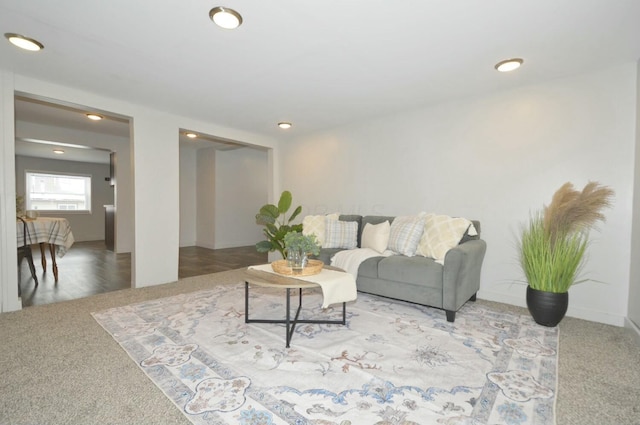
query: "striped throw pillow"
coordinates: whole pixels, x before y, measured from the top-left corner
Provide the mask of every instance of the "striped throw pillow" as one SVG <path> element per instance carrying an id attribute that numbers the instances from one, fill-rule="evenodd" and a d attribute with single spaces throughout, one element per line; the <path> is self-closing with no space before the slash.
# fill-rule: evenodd
<path id="1" fill-rule="evenodd" d="M 400 254 L 410 257 L 414 256 L 421 237 L 424 230 L 424 218 L 417 216 L 400 216 L 395 218 L 391 224 L 389 240 L 388 245 L 388 249 Z"/>
<path id="2" fill-rule="evenodd" d="M 358 222 L 342 221 L 329 218 L 325 218 L 325 238 L 323 248 L 334 248 L 353 249 L 357 247 L 357 242 Z"/>

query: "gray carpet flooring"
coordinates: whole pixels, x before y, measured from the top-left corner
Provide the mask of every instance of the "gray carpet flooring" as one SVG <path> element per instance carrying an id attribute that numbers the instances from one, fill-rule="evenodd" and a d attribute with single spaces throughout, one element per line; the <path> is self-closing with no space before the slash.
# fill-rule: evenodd
<path id="1" fill-rule="evenodd" d="M 234 283 L 242 281 L 242 271 L 237 270 L 183 279 L 174 283 L 142 289 L 127 289 L 66 302 L 32 307 L 16 312 L 0 314 L 0 424 L 186 424 L 190 423 L 163 393 L 159 390 L 90 314 L 95 311 L 212 287 L 217 284 Z M 566 317 L 560 325 L 559 382 L 556 414 L 557 424 L 594 425 L 640 424 L 640 346 L 630 330 Z M 479 300 L 478 302 L 500 311 L 528 314 L 525 309 Z"/>

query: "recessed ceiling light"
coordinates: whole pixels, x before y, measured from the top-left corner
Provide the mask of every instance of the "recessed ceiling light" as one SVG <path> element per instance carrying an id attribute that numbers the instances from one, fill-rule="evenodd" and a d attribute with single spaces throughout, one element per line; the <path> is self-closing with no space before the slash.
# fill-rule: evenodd
<path id="1" fill-rule="evenodd" d="M 18 34 L 12 33 L 5 33 L 4 35 L 7 40 L 14 45 L 20 48 L 30 51 L 38 51 L 44 48 L 43 44 L 34 39 L 29 38 Z"/>
<path id="2" fill-rule="evenodd" d="M 187 132 L 186 134 L 185 132 L 186 137 L 193 139 L 198 137 L 199 136 L 195 133 L 191 132 Z"/>
<path id="3" fill-rule="evenodd" d="M 279 122 L 278 125 L 281 129 L 288 129 L 292 127 L 292 124 L 289 122 Z"/>
<path id="4" fill-rule="evenodd" d="M 495 69 L 500 72 L 509 72 L 514 70 L 520 67 L 523 63 L 523 59 L 519 58 L 511 58 L 513 59 L 504 60 L 500 62 L 495 65 Z"/>
<path id="5" fill-rule="evenodd" d="M 103 119 L 103 116 L 96 114 L 90 113 L 86 113 L 88 114 L 84 114 L 91 120 L 98 121 Z"/>
<path id="6" fill-rule="evenodd" d="M 226 7 L 219 7 L 214 8 L 210 10 L 209 15 L 214 23 L 222 28 L 227 29 L 234 29 L 240 26 L 243 22 L 242 18 L 240 14 L 234 10 Z"/>
<path id="7" fill-rule="evenodd" d="M 56 154 L 64 154 L 64 150 L 60 149 L 55 149 L 52 151 Z"/>

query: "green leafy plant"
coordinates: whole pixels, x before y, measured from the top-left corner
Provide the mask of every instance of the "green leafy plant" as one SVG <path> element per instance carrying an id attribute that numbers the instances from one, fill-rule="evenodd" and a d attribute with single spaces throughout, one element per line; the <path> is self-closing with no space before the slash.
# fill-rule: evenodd
<path id="1" fill-rule="evenodd" d="M 294 231 L 295 232 L 290 232 L 285 235 L 284 240 L 285 247 L 287 251 L 294 250 L 299 252 L 308 254 L 317 255 L 320 253 L 320 245 L 319 245 L 315 235 L 312 234 L 308 235 L 304 235 L 300 232 Z"/>
<path id="2" fill-rule="evenodd" d="M 577 279 L 584 264 L 585 255 L 589 242 L 589 232 L 598 221 L 606 221 L 601 211 L 610 206 L 614 191 L 595 182 L 589 182 L 582 191 L 575 190 L 571 183 L 565 183 L 554 195 L 551 203 L 540 212 L 533 214 L 528 225 L 524 227 L 519 243 L 520 253 L 520 263 L 530 287 L 537 290 L 558 293 L 566 293 L 573 284 L 584 282 Z"/>
<path id="3" fill-rule="evenodd" d="M 292 206 L 292 194 L 288 191 L 283 191 L 281 195 L 277 206 L 272 204 L 267 204 L 261 207 L 259 212 L 256 216 L 256 224 L 264 226 L 263 232 L 267 239 L 257 243 L 256 248 L 258 252 L 270 252 L 277 251 L 281 254 L 283 259 L 286 258 L 284 239 L 285 235 L 290 232 L 302 232 L 302 224 L 292 224 L 292 222 L 302 211 L 302 207 L 299 205 L 287 219 L 286 214 Z"/>
<path id="4" fill-rule="evenodd" d="M 19 195 L 16 195 L 16 215 L 18 216 L 22 216 L 24 213 L 24 197 Z"/>

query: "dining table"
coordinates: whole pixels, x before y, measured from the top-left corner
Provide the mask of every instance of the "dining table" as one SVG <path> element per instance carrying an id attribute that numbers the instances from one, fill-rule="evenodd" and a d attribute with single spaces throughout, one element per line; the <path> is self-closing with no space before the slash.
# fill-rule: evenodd
<path id="1" fill-rule="evenodd" d="M 27 230 L 27 236 L 26 245 L 39 244 L 41 255 L 41 263 L 44 271 L 46 272 L 47 261 L 45 254 L 45 246 L 48 245 L 51 257 L 53 273 L 56 283 L 58 280 L 58 269 L 56 257 L 63 257 L 74 242 L 73 234 L 69 222 L 66 218 L 54 217 L 48 217 L 26 218 L 22 218 L 26 224 Z M 16 220 L 17 242 L 18 247 L 25 245 L 25 238 L 24 227 L 22 221 Z"/>

